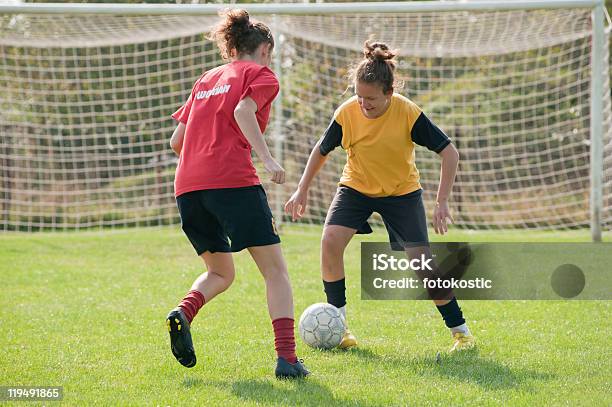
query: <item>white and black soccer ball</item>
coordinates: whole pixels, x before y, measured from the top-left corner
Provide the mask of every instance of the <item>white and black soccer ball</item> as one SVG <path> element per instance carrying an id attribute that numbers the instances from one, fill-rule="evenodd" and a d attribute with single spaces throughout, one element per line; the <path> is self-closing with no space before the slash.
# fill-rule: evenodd
<path id="1" fill-rule="evenodd" d="M 339 309 L 332 305 L 327 303 L 315 303 L 307 308 L 302 314 L 298 325 L 300 336 L 305 343 L 313 348 L 329 350 L 339 345 L 346 329 L 346 323 Z"/>

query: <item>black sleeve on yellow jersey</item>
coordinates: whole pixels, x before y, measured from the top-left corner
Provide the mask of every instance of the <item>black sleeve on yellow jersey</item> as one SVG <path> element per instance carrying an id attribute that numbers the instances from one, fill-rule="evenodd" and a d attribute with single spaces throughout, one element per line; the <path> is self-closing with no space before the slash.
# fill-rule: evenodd
<path id="1" fill-rule="evenodd" d="M 425 114 L 421 112 L 413 126 L 411 132 L 412 141 L 417 144 L 426 147 L 430 150 L 439 153 L 451 142 L 449 138 L 445 133 L 429 120 Z"/>
<path id="2" fill-rule="evenodd" d="M 320 153 L 325 156 L 337 147 L 341 146 L 342 138 L 342 129 L 341 125 L 334 120 L 332 121 L 326 130 L 322 138 L 319 148 Z"/>

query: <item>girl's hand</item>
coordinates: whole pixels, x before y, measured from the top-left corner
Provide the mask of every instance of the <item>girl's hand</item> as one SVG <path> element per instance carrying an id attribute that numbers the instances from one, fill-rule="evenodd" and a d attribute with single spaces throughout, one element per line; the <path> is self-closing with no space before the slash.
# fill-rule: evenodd
<path id="1" fill-rule="evenodd" d="M 447 218 L 450 223 L 455 223 L 451 215 L 450 216 L 450 211 L 448 206 L 448 202 L 445 200 L 436 203 L 433 215 L 433 225 L 435 233 L 443 235 L 448 231 Z"/>
<path id="2" fill-rule="evenodd" d="M 307 204 L 308 196 L 308 190 L 297 189 L 285 205 L 285 212 L 291 216 L 293 221 L 295 221 L 303 216 Z"/>
<path id="3" fill-rule="evenodd" d="M 285 171 L 272 157 L 270 159 L 264 162 L 264 166 L 267 171 L 271 174 L 271 181 L 277 184 L 283 184 L 285 181 Z"/>

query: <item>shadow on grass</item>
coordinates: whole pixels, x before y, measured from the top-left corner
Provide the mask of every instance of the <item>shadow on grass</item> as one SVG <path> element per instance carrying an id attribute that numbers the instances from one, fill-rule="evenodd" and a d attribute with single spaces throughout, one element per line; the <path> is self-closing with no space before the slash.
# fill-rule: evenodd
<path id="1" fill-rule="evenodd" d="M 488 390 L 498 390 L 518 388 L 528 389 L 535 385 L 555 379 L 555 375 L 548 372 L 522 368 L 512 368 L 496 360 L 482 357 L 475 351 L 454 355 L 445 355 L 438 362 L 435 356 L 429 356 L 418 358 L 418 365 L 423 369 L 422 371 L 456 380 L 461 380 L 476 384 Z"/>
<path id="2" fill-rule="evenodd" d="M 369 349 L 361 347 L 344 351 L 336 350 L 325 352 L 338 359 L 346 358 L 345 364 L 353 364 L 354 371 L 360 371 L 360 364 L 375 364 L 388 371 L 390 376 L 405 372 L 426 377 L 435 377 L 448 379 L 458 383 L 462 382 L 479 386 L 486 390 L 535 390 L 545 382 L 556 379 L 556 374 L 517 367 L 510 367 L 494 359 L 480 356 L 477 349 L 453 355 L 443 354 L 439 359 L 434 355 L 429 356 L 417 355 L 413 357 L 404 357 L 386 353 L 378 354 Z M 205 386 L 215 386 L 243 400 L 264 404 L 276 405 L 280 403 L 284 405 L 326 406 L 331 407 L 351 405 L 373 407 L 381 405 L 371 401 L 335 397 L 328 387 L 316 381 L 316 375 L 306 379 L 291 381 L 278 381 L 270 378 L 230 381 L 210 381 L 195 377 L 185 378 L 182 385 L 186 388 Z"/>
<path id="3" fill-rule="evenodd" d="M 245 380 L 232 383 L 232 390 L 233 394 L 242 399 L 260 403 L 266 403 L 276 405 L 280 402 L 284 405 L 324 406 L 344 406 L 353 405 L 369 407 L 377 407 L 382 405 L 369 402 L 334 397 L 329 388 L 314 381 L 312 377 L 307 379 L 288 382 L 291 387 L 288 389 L 283 385 L 277 385 L 269 381 L 259 380 Z"/>
<path id="4" fill-rule="evenodd" d="M 192 388 L 193 387 L 197 387 L 205 384 L 204 380 L 202 378 L 196 377 L 186 377 L 183 381 L 183 386 L 188 389 Z"/>
<path id="5" fill-rule="evenodd" d="M 369 361 L 378 361 L 384 358 L 388 358 L 385 356 L 379 355 L 366 348 L 360 347 L 356 347 L 346 350 L 335 350 L 335 353 L 343 355 L 347 355 L 349 356 L 354 355 Z"/>
<path id="6" fill-rule="evenodd" d="M 213 386 L 231 393 L 236 397 L 243 400 L 266 405 L 290 405 L 338 407 L 347 406 L 382 407 L 382 404 L 374 404 L 369 401 L 355 400 L 335 397 L 328 387 L 316 382 L 312 376 L 306 379 L 292 380 L 258 379 L 230 381 L 226 382 L 220 381 L 204 381 L 198 378 L 187 378 L 183 381 L 183 385 L 188 388 L 200 386 Z"/>
<path id="7" fill-rule="evenodd" d="M 421 375 L 441 376 L 449 379 L 462 381 L 478 385 L 487 390 L 499 390 L 519 388 L 524 388 L 528 389 L 539 382 L 545 382 L 557 378 L 553 373 L 521 368 L 512 368 L 493 359 L 481 357 L 477 349 L 452 355 L 444 354 L 438 359 L 435 355 L 429 356 L 416 356 L 412 358 L 404 358 L 392 355 L 379 355 L 366 348 L 356 348 L 343 353 L 348 356 L 355 356 L 369 363 L 375 363 L 381 365 L 386 365 L 391 369 L 397 368 L 406 369 Z"/>

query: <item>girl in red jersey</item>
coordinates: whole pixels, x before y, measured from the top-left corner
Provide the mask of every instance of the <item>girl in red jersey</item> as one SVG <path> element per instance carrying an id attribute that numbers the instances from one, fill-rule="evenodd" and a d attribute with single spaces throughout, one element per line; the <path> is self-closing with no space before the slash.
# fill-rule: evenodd
<path id="1" fill-rule="evenodd" d="M 221 13 L 222 20 L 211 32 L 209 39 L 216 41 L 223 57 L 228 63 L 206 72 L 197 80 L 187 101 L 173 116 L 179 123 L 171 138 L 171 147 L 179 157 L 175 180 L 175 193 L 183 230 L 199 256 L 203 257 L 207 271 L 197 278 L 179 306 L 171 311 L 167 318 L 172 353 L 183 366 L 192 367 L 197 363 L 190 332 L 190 326 L 199 309 L 231 285 L 235 274 L 232 253 L 248 249 L 265 280 L 269 314 L 272 320 L 277 356 L 276 376 L 280 378 L 305 377 L 309 372 L 296 357 L 295 344 L 292 290 L 271 211 L 251 158 L 251 148 L 263 163 L 273 182 L 280 184 L 285 180 L 285 171 L 272 157 L 262 136 L 268 121 L 271 105 L 279 90 L 278 80 L 269 68 L 275 40 L 266 24 L 251 20 L 245 10 L 235 9 Z"/>

